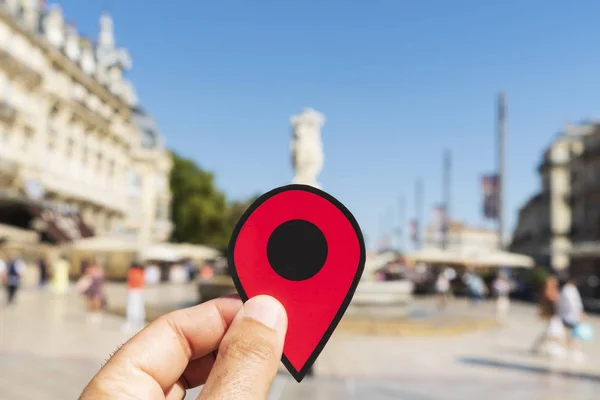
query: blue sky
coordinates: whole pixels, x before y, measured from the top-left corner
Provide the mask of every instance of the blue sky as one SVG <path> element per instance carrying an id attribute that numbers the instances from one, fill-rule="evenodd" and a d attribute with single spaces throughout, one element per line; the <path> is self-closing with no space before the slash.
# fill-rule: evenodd
<path id="1" fill-rule="evenodd" d="M 442 150 L 448 146 L 453 152 L 453 180 L 452 216 L 473 224 L 482 224 L 479 177 L 495 167 L 494 106 L 496 91 L 505 90 L 508 102 L 506 209 L 509 227 L 514 227 L 518 207 L 540 187 L 536 169 L 543 150 L 566 122 L 598 117 L 600 110 L 600 32 L 600 2 L 583 0 L 571 5 L 563 1 L 399 0 L 208 1 L 72 0 L 60 2 L 67 17 L 82 32 L 95 37 L 100 12 L 107 8 L 114 17 L 118 45 L 128 48 L 134 60 L 130 74 L 143 105 L 154 115 L 170 146 L 216 174 L 218 186 L 233 198 L 243 198 L 290 182 L 292 175 L 289 153 L 289 117 L 309 105 L 326 114 L 327 121 L 322 131 L 326 158 L 321 180 L 324 189 L 340 199 L 354 212 L 366 235 L 369 247 L 376 245 L 384 216 L 397 207 L 399 196 L 406 195 L 409 217 L 414 213 L 414 181 L 420 177 L 425 181 L 426 211 L 441 200 Z"/>

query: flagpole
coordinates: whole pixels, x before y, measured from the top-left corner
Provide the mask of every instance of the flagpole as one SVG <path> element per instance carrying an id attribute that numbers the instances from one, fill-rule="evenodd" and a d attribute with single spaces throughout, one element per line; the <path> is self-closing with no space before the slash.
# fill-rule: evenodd
<path id="1" fill-rule="evenodd" d="M 503 92 L 499 92 L 498 96 L 497 111 L 497 174 L 498 178 L 497 183 L 497 217 L 498 221 L 497 225 L 498 245 L 500 250 L 504 250 L 504 222 L 503 201 L 503 197 L 505 185 L 504 161 L 505 153 L 505 98 Z"/>
<path id="2" fill-rule="evenodd" d="M 423 184 L 420 179 L 416 181 L 415 188 L 415 219 L 416 223 L 415 230 L 416 228 L 415 241 L 415 246 L 417 250 L 421 248 L 422 244 L 422 231 L 421 227 L 423 211 Z"/>
<path id="3" fill-rule="evenodd" d="M 397 233 L 398 237 L 398 250 L 402 252 L 404 249 L 404 230 L 406 229 L 405 224 L 405 201 L 404 196 L 400 196 L 398 202 L 398 229 Z"/>
<path id="4" fill-rule="evenodd" d="M 444 198 L 443 202 L 444 204 L 442 226 L 442 248 L 448 248 L 448 238 L 449 226 L 451 221 L 450 217 L 451 187 L 451 153 L 449 149 L 447 149 L 444 154 L 443 177 L 443 192 Z"/>

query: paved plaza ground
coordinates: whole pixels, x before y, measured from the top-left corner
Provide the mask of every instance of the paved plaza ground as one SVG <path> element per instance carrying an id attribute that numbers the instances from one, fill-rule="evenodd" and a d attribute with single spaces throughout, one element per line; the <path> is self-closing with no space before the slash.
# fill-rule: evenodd
<path id="1" fill-rule="evenodd" d="M 349 329 L 335 333 L 320 357 L 315 368 L 316 377 L 297 384 L 283 370 L 277 378 L 270 395 L 270 399 L 397 399 L 420 400 L 457 399 L 513 399 L 517 400 L 594 399 L 600 390 L 600 344 L 591 344 L 586 347 L 587 359 L 582 364 L 531 356 L 527 350 L 541 328 L 532 305 L 514 304 L 509 323 L 503 327 L 488 327 L 450 333 L 441 328 L 439 334 L 420 335 L 418 328 L 413 334 L 378 336 L 352 333 Z M 13 307 L 0 306 L 0 399 L 74 399 L 112 351 L 127 338 L 121 331 L 122 317 L 107 314 L 100 326 L 86 325 L 82 300 L 74 292 L 62 297 L 27 287 L 19 294 L 18 303 Z M 148 293 L 150 306 L 166 303 L 177 304 L 193 301 L 196 289 L 191 285 L 179 286 L 165 286 Z M 457 301 L 448 312 L 447 320 L 465 314 L 492 316 L 492 304 L 473 310 L 462 300 Z M 435 318 L 434 303 L 429 299 L 418 299 L 414 305 L 422 317 L 423 323 Z M 122 285 L 111 285 L 109 291 L 111 304 L 125 301 L 125 290 Z M 593 324 L 600 330 L 600 319 L 592 318 Z M 195 398 L 197 389 L 189 393 L 188 398 Z"/>

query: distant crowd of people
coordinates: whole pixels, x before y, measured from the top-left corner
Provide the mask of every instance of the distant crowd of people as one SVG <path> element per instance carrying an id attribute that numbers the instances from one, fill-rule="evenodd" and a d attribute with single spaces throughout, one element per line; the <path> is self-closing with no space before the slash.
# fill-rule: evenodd
<path id="1" fill-rule="evenodd" d="M 136 261 L 131 264 L 126 277 L 127 298 L 125 307 L 126 319 L 122 329 L 129 334 L 133 334 L 144 327 L 146 319 L 144 293 L 145 286 L 158 284 L 163 278 L 163 272 L 169 271 L 164 278 L 171 282 L 186 282 L 194 279 L 198 273 L 204 279 L 211 279 L 214 273 L 213 268 L 207 265 L 199 270 L 192 260 L 170 266 L 167 270 L 162 268 L 158 262 L 148 262 L 145 266 L 141 263 Z M 105 282 L 105 271 L 103 266 L 95 259 L 81 261 L 80 268 L 80 276 L 75 285 L 75 289 L 84 299 L 86 310 L 86 319 L 88 323 L 97 324 L 102 321 L 102 315 L 108 304 Z M 49 286 L 53 293 L 61 295 L 69 292 L 71 264 L 65 255 L 61 255 L 57 260 L 51 261 L 46 258 L 42 258 L 37 261 L 38 275 L 38 288 L 43 289 Z M 17 250 L 11 250 L 0 255 L 0 289 L 4 287 L 6 294 L 6 303 L 11 306 L 15 303 L 19 290 L 22 286 L 26 269 L 26 264 Z"/>
<path id="2" fill-rule="evenodd" d="M 539 315 L 545 322 L 544 328 L 533 344 L 532 353 L 540 353 L 543 349 L 547 355 L 554 357 L 563 357 L 570 353 L 574 360 L 581 361 L 584 357 L 581 342 L 592 339 L 593 333 L 591 326 L 585 323 L 586 318 L 582 299 L 574 279 L 570 277 L 564 278 L 562 284 L 556 276 L 550 276 L 544 282 L 539 295 L 538 303 Z"/>
<path id="3" fill-rule="evenodd" d="M 76 284 L 77 291 L 83 295 L 86 301 L 87 311 L 87 318 L 90 323 L 99 323 L 102 318 L 102 311 L 107 303 L 106 295 L 104 285 L 105 276 L 104 275 L 104 268 L 97 262 L 84 260 L 82 263 L 82 274 Z"/>
<path id="4" fill-rule="evenodd" d="M 7 304 L 12 304 L 16 301 L 17 294 L 22 285 L 23 278 L 26 268 L 26 264 L 23 259 L 16 250 L 9 250 L 5 255 L 0 254 L 0 282 L 6 288 Z M 42 258 L 37 261 L 37 266 L 39 271 L 38 286 L 44 289 L 50 281 L 51 282 L 52 290 L 57 293 L 65 293 L 68 288 L 70 264 L 65 256 L 62 256 L 51 265 L 46 258 Z"/>
<path id="5" fill-rule="evenodd" d="M 544 282 L 538 296 L 538 305 L 539 315 L 545 322 L 544 328 L 534 342 L 532 348 L 532 352 L 537 354 L 542 352 L 553 357 L 562 357 L 570 354 L 575 362 L 584 359 L 581 342 L 587 340 L 591 340 L 594 334 L 591 326 L 585 323 L 585 316 L 583 302 L 575 281 L 572 277 L 564 277 L 561 283 L 556 276 L 549 276 Z M 501 325 L 507 321 L 510 308 L 510 296 L 515 286 L 505 272 L 499 272 L 490 287 L 495 298 L 496 319 Z M 490 292 L 482 277 L 472 271 L 468 271 L 463 274 L 462 279 L 467 289 L 467 293 L 473 304 L 478 305 Z M 435 284 L 438 300 L 438 308 L 445 309 L 452 295 L 452 287 L 451 283 L 456 277 L 456 272 L 451 268 L 446 268 L 438 274 Z"/>

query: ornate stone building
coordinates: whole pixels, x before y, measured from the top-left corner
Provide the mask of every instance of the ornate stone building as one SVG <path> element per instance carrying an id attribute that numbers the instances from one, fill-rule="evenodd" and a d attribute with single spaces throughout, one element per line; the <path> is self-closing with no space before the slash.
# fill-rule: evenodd
<path id="1" fill-rule="evenodd" d="M 107 14 L 101 15 L 99 35 L 94 42 L 78 34 L 74 26 L 67 24 L 59 6 L 47 8 L 38 1 L 0 0 L 0 200 L 5 206 L 16 207 L 16 202 L 44 210 L 30 220 L 15 218 L 16 212 L 0 213 L 0 224 L 47 230 L 41 234 L 53 236 L 51 231 L 62 231 L 63 241 L 85 236 L 120 234 L 134 236 L 143 241 L 166 240 L 170 233 L 168 176 L 171 168 L 170 157 L 151 118 L 140 109 L 133 85 L 127 79 L 124 73 L 132 66 L 128 50 L 116 46 L 111 17 Z"/>
<path id="2" fill-rule="evenodd" d="M 598 208 L 586 199 L 598 179 L 590 177 L 590 145 L 600 132 L 600 124 L 587 122 L 575 125 L 569 125 L 556 138 L 545 152 L 538 170 L 541 180 L 541 191 L 530 198 L 520 210 L 518 221 L 511 246 L 512 251 L 532 256 L 539 264 L 562 270 L 570 266 L 583 241 L 591 239 L 594 234 L 590 231 L 591 217 L 598 214 Z M 599 231 L 595 231 L 596 239 L 600 239 Z"/>

